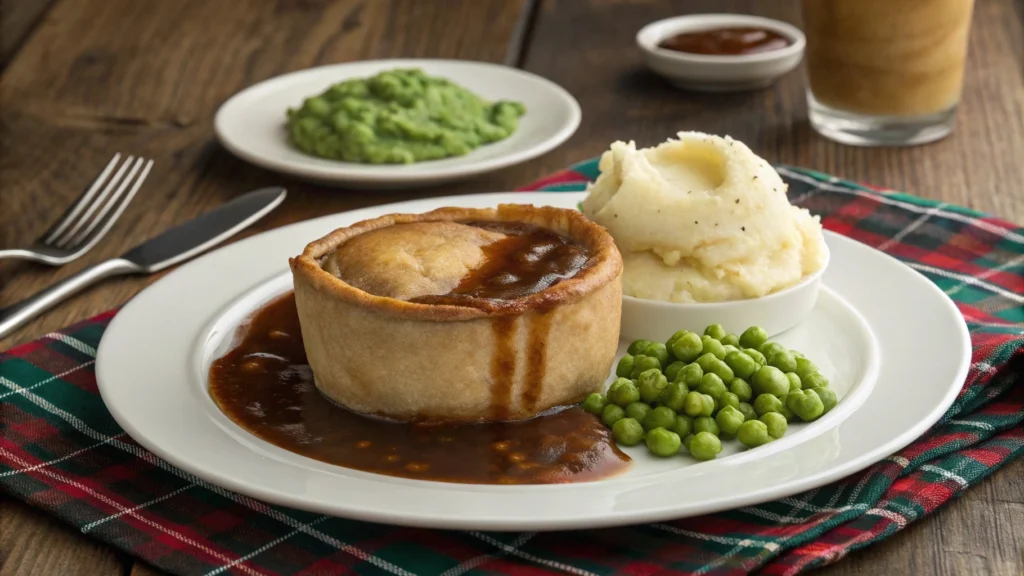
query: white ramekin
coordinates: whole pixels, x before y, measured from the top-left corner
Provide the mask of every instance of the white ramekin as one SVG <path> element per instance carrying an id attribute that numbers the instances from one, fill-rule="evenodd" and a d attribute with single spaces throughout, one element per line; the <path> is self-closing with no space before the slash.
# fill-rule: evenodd
<path id="1" fill-rule="evenodd" d="M 702 14 L 669 18 L 648 24 L 637 33 L 636 41 L 643 54 L 648 67 L 677 87 L 696 91 L 715 92 L 741 91 L 765 87 L 795 68 L 802 58 L 806 41 L 801 29 L 787 23 L 763 17 L 734 14 Z M 791 40 L 791 44 L 781 49 L 746 55 L 711 55 L 691 54 L 657 47 L 663 40 L 680 33 L 723 27 L 756 27 L 771 30 Z"/>
<path id="2" fill-rule="evenodd" d="M 748 327 L 756 325 L 765 329 L 769 336 L 774 336 L 800 323 L 815 306 L 822 281 L 822 276 L 828 264 L 828 252 L 822 268 L 795 285 L 780 291 L 759 298 L 711 303 L 676 303 L 644 299 L 623 295 L 620 338 L 631 340 L 643 339 L 655 341 L 665 341 L 678 330 L 689 330 L 701 334 L 706 326 L 720 323 L 730 333 L 740 334 Z"/>

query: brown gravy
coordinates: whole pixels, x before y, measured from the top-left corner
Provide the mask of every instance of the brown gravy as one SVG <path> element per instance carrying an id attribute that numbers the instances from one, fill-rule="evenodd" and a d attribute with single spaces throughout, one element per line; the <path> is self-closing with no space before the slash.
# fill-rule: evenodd
<path id="1" fill-rule="evenodd" d="M 255 313 L 236 347 L 213 363 L 210 370 L 210 394 L 221 410 L 237 424 L 262 439 L 289 451 L 332 464 L 385 475 L 436 481 L 485 484 L 535 484 L 591 481 L 616 474 L 629 466 L 630 459 L 615 446 L 607 429 L 593 416 L 576 407 L 521 422 L 469 425 L 427 425 L 394 423 L 355 414 L 325 399 L 314 386 L 311 371 L 307 363 L 293 294 L 289 293 L 271 302 Z"/>
<path id="2" fill-rule="evenodd" d="M 770 30 L 758 28 L 741 27 L 704 30 L 679 34 L 666 39 L 659 43 L 659 47 L 680 52 L 707 55 L 745 55 L 765 52 L 783 48 L 793 43 L 790 39 Z"/>
<path id="3" fill-rule="evenodd" d="M 522 223 L 490 222 L 465 222 L 465 224 L 508 235 L 482 248 L 485 259 L 484 264 L 461 279 L 459 285 L 448 294 L 423 296 L 410 300 L 414 302 L 429 304 L 472 305 L 475 300 L 507 301 L 535 294 L 579 273 L 588 263 L 590 256 L 587 248 L 550 230 Z"/>

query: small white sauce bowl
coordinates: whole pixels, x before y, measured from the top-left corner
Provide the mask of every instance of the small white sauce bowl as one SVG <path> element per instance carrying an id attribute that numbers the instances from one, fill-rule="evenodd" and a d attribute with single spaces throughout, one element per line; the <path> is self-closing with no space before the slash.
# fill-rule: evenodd
<path id="1" fill-rule="evenodd" d="M 771 338 L 797 325 L 809 314 L 816 304 L 824 272 L 828 265 L 829 255 L 826 248 L 826 262 L 822 268 L 799 283 L 786 289 L 757 298 L 711 303 L 677 303 L 645 299 L 623 295 L 620 334 L 620 338 L 631 341 L 641 339 L 664 342 L 678 330 L 687 330 L 701 334 L 709 324 L 721 324 L 729 333 L 740 334 L 750 326 L 762 326 Z"/>
<path id="2" fill-rule="evenodd" d="M 725 92 L 751 90 L 765 87 L 798 66 L 803 56 L 806 40 L 800 29 L 787 23 L 763 17 L 733 14 L 702 14 L 669 18 L 649 24 L 637 32 L 636 41 L 643 54 L 648 67 L 677 87 L 701 92 Z M 657 47 L 661 42 L 677 34 L 725 27 L 755 27 L 773 31 L 789 39 L 792 44 L 776 50 L 746 55 L 707 55 L 686 53 Z"/>

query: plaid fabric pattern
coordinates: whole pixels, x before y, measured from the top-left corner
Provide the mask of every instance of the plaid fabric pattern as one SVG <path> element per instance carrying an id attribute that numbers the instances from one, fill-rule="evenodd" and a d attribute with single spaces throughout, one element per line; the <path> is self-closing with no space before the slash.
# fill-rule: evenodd
<path id="1" fill-rule="evenodd" d="M 501 574 L 520 575 L 565 572 L 582 575 L 672 573 L 741 574 L 760 569 L 767 574 L 796 574 L 840 559 L 849 552 L 888 537 L 957 496 L 1024 451 L 1024 229 L 969 210 L 865 186 L 790 167 L 778 167 L 790 185 L 791 200 L 822 216 L 826 227 L 892 254 L 931 279 L 955 300 L 968 323 L 973 341 L 973 364 L 961 394 L 943 419 L 915 443 L 852 477 L 797 496 L 717 514 L 665 523 L 599 530 L 549 533 L 487 533 L 410 529 L 345 520 L 270 505 L 221 489 L 175 468 L 138 446 L 115 424 L 98 395 L 93 370 L 96 347 L 114 311 L 0 354 L 0 486 L 7 493 L 61 518 L 84 532 L 174 574 Z M 527 187 L 531 190 L 580 191 L 598 172 L 593 159 Z"/>

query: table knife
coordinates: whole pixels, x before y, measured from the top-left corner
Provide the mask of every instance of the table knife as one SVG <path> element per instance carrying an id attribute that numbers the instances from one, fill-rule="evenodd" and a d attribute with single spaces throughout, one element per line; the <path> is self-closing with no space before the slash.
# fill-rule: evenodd
<path id="1" fill-rule="evenodd" d="M 286 190 L 278 186 L 256 190 L 240 196 L 221 206 L 131 249 L 120 256 L 89 267 L 59 283 L 44 290 L 22 301 L 0 310 L 0 338 L 5 337 L 19 327 L 61 301 L 94 283 L 113 276 L 132 274 L 151 274 L 200 254 L 254 223 L 282 203 L 286 196 Z"/>

